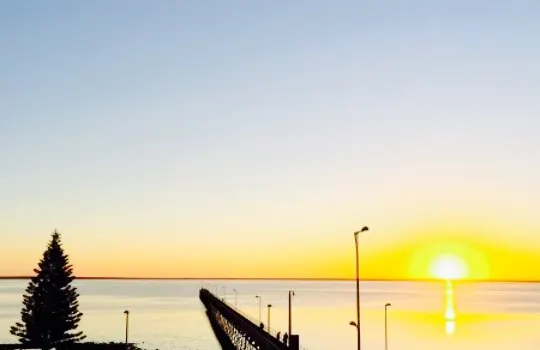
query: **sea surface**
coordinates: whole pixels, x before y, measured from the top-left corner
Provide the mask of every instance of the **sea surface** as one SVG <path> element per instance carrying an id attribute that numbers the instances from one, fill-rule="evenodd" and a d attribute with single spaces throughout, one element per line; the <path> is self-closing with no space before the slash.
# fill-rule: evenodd
<path id="1" fill-rule="evenodd" d="M 265 281 L 145 281 L 84 280 L 76 282 L 80 295 L 80 309 L 84 314 L 80 327 L 88 336 L 89 341 L 123 341 L 125 334 L 125 309 L 130 311 L 129 339 L 147 349 L 220 349 L 208 322 L 202 305 L 198 298 L 198 292 L 202 285 L 222 297 L 256 321 L 259 317 L 259 303 L 255 295 L 262 295 L 261 319 L 267 324 L 267 304 L 271 304 L 271 327 L 274 332 L 287 330 L 288 289 L 294 290 L 293 305 L 293 333 L 300 335 L 301 346 L 308 350 L 335 350 L 356 348 L 355 328 L 348 323 L 355 319 L 355 282 Z M 427 349 L 500 350 L 505 349 L 540 350 L 540 285 L 531 283 L 459 283 L 451 285 L 441 282 L 362 282 L 361 287 L 361 301 L 362 345 L 365 350 L 384 350 L 385 303 L 392 303 L 388 310 L 388 349 L 410 350 Z M 27 281 L 21 280 L 0 280 L 0 342 L 17 342 L 9 333 L 10 326 L 18 320 L 24 291 Z"/>

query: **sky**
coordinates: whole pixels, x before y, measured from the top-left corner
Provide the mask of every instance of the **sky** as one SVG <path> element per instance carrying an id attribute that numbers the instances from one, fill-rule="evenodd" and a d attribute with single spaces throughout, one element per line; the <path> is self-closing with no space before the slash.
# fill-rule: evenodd
<path id="1" fill-rule="evenodd" d="M 540 207 L 540 44 L 540 2 L 531 0 L 434 2 L 429 0 L 301 1 L 231 1 L 119 0 L 26 2 L 9 0 L 0 2 L 0 275 L 30 275 L 55 228 L 62 232 L 64 245 L 79 276 L 171 277 L 262 277 L 349 278 L 354 276 L 354 231 L 368 225 L 370 230 L 358 238 L 362 278 L 423 278 L 436 254 L 458 254 L 469 266 L 471 278 L 540 280 L 540 222 L 537 215 Z"/>

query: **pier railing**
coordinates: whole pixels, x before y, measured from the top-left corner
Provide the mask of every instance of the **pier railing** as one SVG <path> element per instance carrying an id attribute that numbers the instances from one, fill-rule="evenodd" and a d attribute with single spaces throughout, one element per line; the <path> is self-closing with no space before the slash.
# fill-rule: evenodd
<path id="1" fill-rule="evenodd" d="M 224 350 L 246 350 L 250 349 L 271 350 L 299 350 L 299 339 L 298 335 L 289 335 L 289 340 L 287 344 L 277 338 L 271 330 L 267 331 L 254 321 L 251 317 L 236 310 L 223 300 L 219 298 L 204 288 L 199 292 L 201 301 L 206 307 L 209 320 L 218 339 Z"/>

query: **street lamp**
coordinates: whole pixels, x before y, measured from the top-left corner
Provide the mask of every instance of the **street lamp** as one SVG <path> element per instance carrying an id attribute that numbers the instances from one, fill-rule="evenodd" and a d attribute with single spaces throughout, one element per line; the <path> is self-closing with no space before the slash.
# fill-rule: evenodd
<path id="1" fill-rule="evenodd" d="M 233 289 L 235 299 L 234 297 L 234 307 L 236 311 L 237 308 L 237 290 L 235 289 Z"/>
<path id="2" fill-rule="evenodd" d="M 270 317 L 271 313 L 270 312 L 272 305 L 270 304 L 267 305 L 268 309 L 267 315 L 268 319 L 267 327 L 268 329 L 268 333 L 271 333 L 270 326 L 270 322 L 271 318 Z"/>
<path id="3" fill-rule="evenodd" d="M 369 230 L 367 226 L 365 226 L 359 231 L 354 232 L 355 245 L 356 257 L 356 308 L 357 318 L 356 322 L 357 334 L 357 350 L 361 350 L 361 338 L 360 317 L 360 303 L 359 280 L 359 261 L 358 242 L 358 238 L 359 234 L 365 232 Z"/>
<path id="4" fill-rule="evenodd" d="M 386 303 L 385 306 L 385 350 L 388 350 L 388 317 L 387 315 L 388 307 L 392 306 L 391 305 L 390 303 Z"/>
<path id="5" fill-rule="evenodd" d="M 125 340 L 126 350 L 128 347 L 128 338 L 129 320 L 129 311 L 127 310 L 125 310 L 124 313 L 126 315 L 125 322 Z"/>
<path id="6" fill-rule="evenodd" d="M 260 295 L 258 295 L 254 296 L 258 299 L 259 303 L 259 318 L 258 320 L 260 325 L 261 321 L 261 313 L 262 303 L 262 299 Z"/>
<path id="7" fill-rule="evenodd" d="M 289 290 L 288 301 L 288 323 L 288 333 L 290 337 L 292 334 L 292 296 L 296 295 L 295 294 L 294 291 Z"/>

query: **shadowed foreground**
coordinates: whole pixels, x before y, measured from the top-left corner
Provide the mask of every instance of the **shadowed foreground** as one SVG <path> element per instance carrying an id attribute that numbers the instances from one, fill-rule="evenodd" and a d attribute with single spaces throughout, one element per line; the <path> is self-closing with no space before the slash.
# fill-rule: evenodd
<path id="1" fill-rule="evenodd" d="M 64 347 L 57 347 L 54 349 L 61 350 L 126 350 L 126 343 L 91 343 L 89 342 L 87 343 L 71 344 Z M 39 348 L 18 344 L 0 344 L 0 350 L 38 349 Z M 128 344 L 128 350 L 142 350 L 142 349 L 133 344 Z"/>

